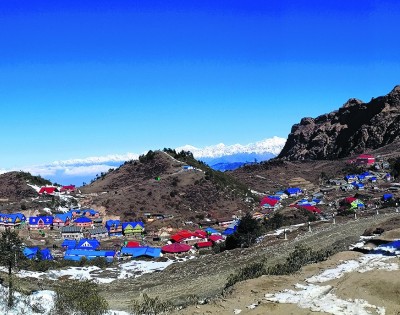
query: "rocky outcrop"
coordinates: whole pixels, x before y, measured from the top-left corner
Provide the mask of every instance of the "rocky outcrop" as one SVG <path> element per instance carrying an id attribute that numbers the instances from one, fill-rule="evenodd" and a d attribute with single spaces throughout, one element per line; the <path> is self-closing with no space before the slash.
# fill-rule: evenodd
<path id="1" fill-rule="evenodd" d="M 374 98 L 368 103 L 364 103 L 357 99 L 349 99 L 339 110 L 313 118 L 303 118 L 299 124 L 295 124 L 292 128 L 285 145 L 278 157 L 290 160 L 319 159 L 333 159 L 346 157 L 355 154 L 362 153 L 369 150 L 376 149 L 400 139 L 400 85 L 398 85 L 387 95 L 382 97 Z"/>

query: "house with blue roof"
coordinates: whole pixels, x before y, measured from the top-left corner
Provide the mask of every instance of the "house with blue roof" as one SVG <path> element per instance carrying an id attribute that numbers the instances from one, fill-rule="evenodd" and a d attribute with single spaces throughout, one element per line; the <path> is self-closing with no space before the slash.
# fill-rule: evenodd
<path id="1" fill-rule="evenodd" d="M 301 195 L 303 193 L 301 189 L 297 187 L 293 187 L 295 188 L 289 188 L 285 190 L 285 195 L 286 193 L 289 197 L 293 197 Z"/>
<path id="2" fill-rule="evenodd" d="M 89 260 L 91 260 L 97 258 L 103 258 L 108 262 L 112 262 L 117 252 L 113 251 L 109 251 L 101 250 L 97 251 L 93 250 L 84 250 L 74 249 L 70 249 L 65 252 L 64 257 L 65 260 L 78 261 L 82 260 L 83 258 Z"/>
<path id="3" fill-rule="evenodd" d="M 126 222 L 122 223 L 122 231 L 124 235 L 132 235 L 139 234 L 143 233 L 145 229 L 144 227 L 144 223 L 141 221 L 137 221 L 133 222 Z"/>
<path id="4" fill-rule="evenodd" d="M 357 180 L 357 176 L 355 175 L 347 175 L 343 178 L 348 182 L 346 183 L 351 183 Z"/>
<path id="5" fill-rule="evenodd" d="M 101 215 L 100 214 L 98 211 L 92 209 L 82 210 L 82 215 L 92 219 L 97 218 Z"/>
<path id="6" fill-rule="evenodd" d="M 42 249 L 37 248 L 39 247 L 26 247 L 23 249 L 23 253 L 26 258 L 32 260 L 32 259 L 43 260 L 52 260 L 54 259 L 49 249 L 48 248 Z"/>
<path id="7" fill-rule="evenodd" d="M 50 229 L 53 225 L 53 216 L 36 216 L 34 217 L 29 217 L 29 227 L 32 229 Z"/>
<path id="8" fill-rule="evenodd" d="M 26 219 L 25 215 L 24 215 L 21 213 L 14 213 L 12 214 L 0 214 L 0 227 L 14 228 L 18 228 L 24 225 L 25 225 Z"/>
<path id="9" fill-rule="evenodd" d="M 106 229 L 107 228 L 110 237 L 111 236 L 122 236 L 122 223 L 118 220 L 107 220 L 105 224 Z"/>
<path id="10" fill-rule="evenodd" d="M 83 228 L 91 228 L 93 224 L 93 222 L 90 218 L 84 217 L 80 217 L 76 219 L 75 218 L 74 222 L 73 222 L 75 226 Z"/>
<path id="11" fill-rule="evenodd" d="M 68 226 L 70 223 L 72 219 L 72 214 L 68 212 L 66 213 L 61 214 L 57 214 L 54 216 L 53 223 L 53 227 L 56 228 L 60 228 L 64 226 Z"/>
<path id="12" fill-rule="evenodd" d="M 120 255 L 125 256 L 131 256 L 134 258 L 144 256 L 155 258 L 156 258 L 160 257 L 161 253 L 161 248 L 157 248 L 148 246 L 143 246 L 145 247 L 137 247 L 131 248 L 123 247 L 120 252 Z"/>
<path id="13" fill-rule="evenodd" d="M 352 185 L 358 190 L 364 190 L 364 184 L 359 182 L 353 182 Z"/>
<path id="14" fill-rule="evenodd" d="M 73 218 L 74 218 L 78 217 L 82 215 L 83 211 L 79 209 L 71 209 L 69 212 L 71 213 Z"/>
<path id="15" fill-rule="evenodd" d="M 62 243 L 61 246 L 62 248 L 67 249 L 75 249 L 77 244 L 76 240 L 69 239 L 65 239 Z"/>
<path id="16" fill-rule="evenodd" d="M 81 239 L 78 243 L 76 247 L 76 249 L 81 250 L 95 250 L 99 248 L 100 247 L 100 243 L 98 240 L 94 239 Z"/>

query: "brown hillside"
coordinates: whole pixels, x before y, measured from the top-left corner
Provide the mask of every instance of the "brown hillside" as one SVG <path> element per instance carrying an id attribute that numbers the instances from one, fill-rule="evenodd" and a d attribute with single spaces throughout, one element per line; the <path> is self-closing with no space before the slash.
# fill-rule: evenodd
<path id="1" fill-rule="evenodd" d="M 21 210 L 21 202 L 30 202 L 33 198 L 38 196 L 36 191 L 31 187 L 27 185 L 28 182 L 34 184 L 48 184 L 51 183 L 41 178 L 36 176 L 32 176 L 31 174 L 22 172 L 9 172 L 0 175 L 0 211 L 10 211 Z"/>
<path id="2" fill-rule="evenodd" d="M 267 192 L 274 192 L 278 190 L 297 186 L 304 189 L 312 190 L 317 188 L 321 181 L 322 176 L 326 176 L 332 178 L 342 174 L 347 165 L 345 160 L 327 161 L 294 161 L 273 160 L 254 165 L 249 165 L 230 172 L 230 175 L 234 177 L 248 186 L 252 189 L 262 193 Z"/>
<path id="3" fill-rule="evenodd" d="M 145 161 L 129 161 L 117 169 L 110 172 L 91 184 L 81 188 L 82 193 L 91 194 L 89 202 L 94 207 L 105 207 L 107 215 L 119 215 L 123 218 L 128 219 L 142 218 L 145 213 L 159 213 L 173 215 L 176 220 L 191 220 L 196 222 L 201 221 L 203 217 L 221 218 L 249 210 L 249 205 L 243 201 L 243 196 L 239 196 L 233 189 L 219 185 L 204 171 L 199 169 L 183 170 L 184 163 L 175 159 L 165 152 L 157 151 L 152 158 Z"/>
<path id="4" fill-rule="evenodd" d="M 233 171 L 229 172 L 230 175 L 250 188 L 259 192 L 274 192 L 282 188 L 297 186 L 311 190 L 313 189 L 309 183 L 313 184 L 316 189 L 326 178 L 336 178 L 344 176 L 349 169 L 354 168 L 354 166 L 349 165 L 348 161 L 356 157 L 356 154 L 345 159 L 329 160 L 310 160 L 290 161 L 283 159 L 275 159 L 257 164 L 249 165 L 242 167 Z M 400 157 L 400 141 L 396 141 L 375 150 L 369 150 L 368 153 L 382 158 L 386 160 L 393 158 Z"/>

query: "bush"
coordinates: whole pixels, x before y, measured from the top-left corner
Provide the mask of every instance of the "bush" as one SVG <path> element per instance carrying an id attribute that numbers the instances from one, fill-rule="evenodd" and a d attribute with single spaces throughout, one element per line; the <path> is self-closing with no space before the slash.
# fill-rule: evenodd
<path id="1" fill-rule="evenodd" d="M 60 282 L 59 284 L 55 289 L 54 305 L 50 314 L 65 315 L 73 314 L 78 315 L 104 315 L 108 313 L 108 302 L 100 295 L 98 286 L 95 282 L 88 280 L 83 281 L 75 280 L 69 280 Z"/>
<path id="2" fill-rule="evenodd" d="M 311 248 L 298 245 L 292 253 L 291 252 L 285 262 L 268 268 L 267 273 L 270 275 L 287 275 L 292 274 L 300 270 L 304 266 L 310 263 L 314 263 L 326 260 L 332 253 L 329 249 L 327 250 L 313 251 Z"/>
<path id="3" fill-rule="evenodd" d="M 300 270 L 304 266 L 308 264 L 323 261 L 332 255 L 347 248 L 344 242 L 337 242 L 323 250 L 315 251 L 308 247 L 300 245 L 296 246 L 293 252 L 291 252 L 284 263 L 280 263 L 267 268 L 265 266 L 265 262 L 256 262 L 241 268 L 236 273 L 229 276 L 226 283 L 225 288 L 229 288 L 238 282 L 259 277 L 263 275 L 287 275 L 292 274 Z"/>
<path id="4" fill-rule="evenodd" d="M 225 288 L 228 288 L 239 282 L 251 279 L 257 278 L 267 273 L 264 264 L 264 262 L 256 262 L 247 266 L 240 268 L 238 272 L 229 276 L 226 283 Z"/>
<path id="5" fill-rule="evenodd" d="M 164 302 L 160 301 L 158 297 L 152 298 L 150 297 L 145 293 L 144 292 L 142 301 L 139 301 L 135 300 L 131 302 L 131 306 L 130 308 L 132 313 L 136 315 L 137 314 L 155 315 L 165 313 L 170 311 L 174 308 L 172 303 L 170 302 Z"/>

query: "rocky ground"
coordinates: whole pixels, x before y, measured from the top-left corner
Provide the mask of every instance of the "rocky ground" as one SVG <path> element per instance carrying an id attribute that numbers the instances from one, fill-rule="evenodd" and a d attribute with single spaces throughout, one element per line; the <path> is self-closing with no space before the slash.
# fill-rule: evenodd
<path id="1" fill-rule="evenodd" d="M 388 209 L 386 214 L 381 212 L 378 216 L 374 215 L 349 220 L 340 224 L 333 225 L 331 222 L 321 223 L 314 227 L 312 232 L 304 231 L 295 232 L 289 235 L 289 240 L 267 238 L 262 242 L 249 249 L 238 249 L 217 255 L 208 255 L 177 265 L 172 265 L 160 273 L 148 274 L 136 279 L 127 281 L 118 281 L 102 286 L 102 291 L 106 295 L 112 309 L 123 310 L 128 310 L 130 301 L 139 298 L 142 293 L 146 293 L 151 297 L 158 297 L 163 301 L 169 300 L 175 303 L 183 303 L 194 296 L 199 299 L 212 298 L 221 294 L 225 285 L 228 276 L 240 267 L 266 257 L 268 265 L 273 265 L 283 260 L 297 245 L 302 244 L 315 249 L 323 249 L 335 243 L 341 243 L 344 247 L 356 242 L 366 229 L 380 226 L 384 223 L 400 215 L 392 209 Z"/>
<path id="2" fill-rule="evenodd" d="M 338 253 L 327 260 L 317 264 L 313 264 L 303 267 L 300 272 L 289 276 L 264 276 L 236 284 L 229 295 L 215 299 L 209 303 L 204 305 L 191 306 L 182 310 L 175 312 L 176 315 L 203 314 L 217 314 L 221 315 L 236 314 L 244 314 L 259 315 L 263 314 L 286 315 L 327 314 L 316 309 L 303 308 L 296 304 L 284 303 L 274 303 L 267 300 L 264 294 L 277 294 L 291 290 L 299 283 L 306 284 L 305 279 L 320 274 L 322 270 L 331 270 L 349 260 L 357 261 L 364 255 L 360 253 L 347 251 Z M 328 294 L 332 294 L 346 303 L 349 299 L 364 299 L 373 305 L 385 308 L 385 314 L 399 314 L 398 296 L 400 287 L 400 282 L 398 278 L 400 274 L 399 270 L 373 270 L 366 272 L 348 272 L 338 279 L 329 280 L 326 284 L 333 287 Z M 330 300 L 331 305 L 325 304 L 332 314 L 366 314 L 361 305 L 346 310 L 334 309 L 341 304 Z M 384 262 L 387 264 L 398 264 L 398 258 L 393 258 Z M 369 314 L 381 314 L 378 310 L 371 308 Z M 324 295 L 318 298 L 323 299 Z"/>

